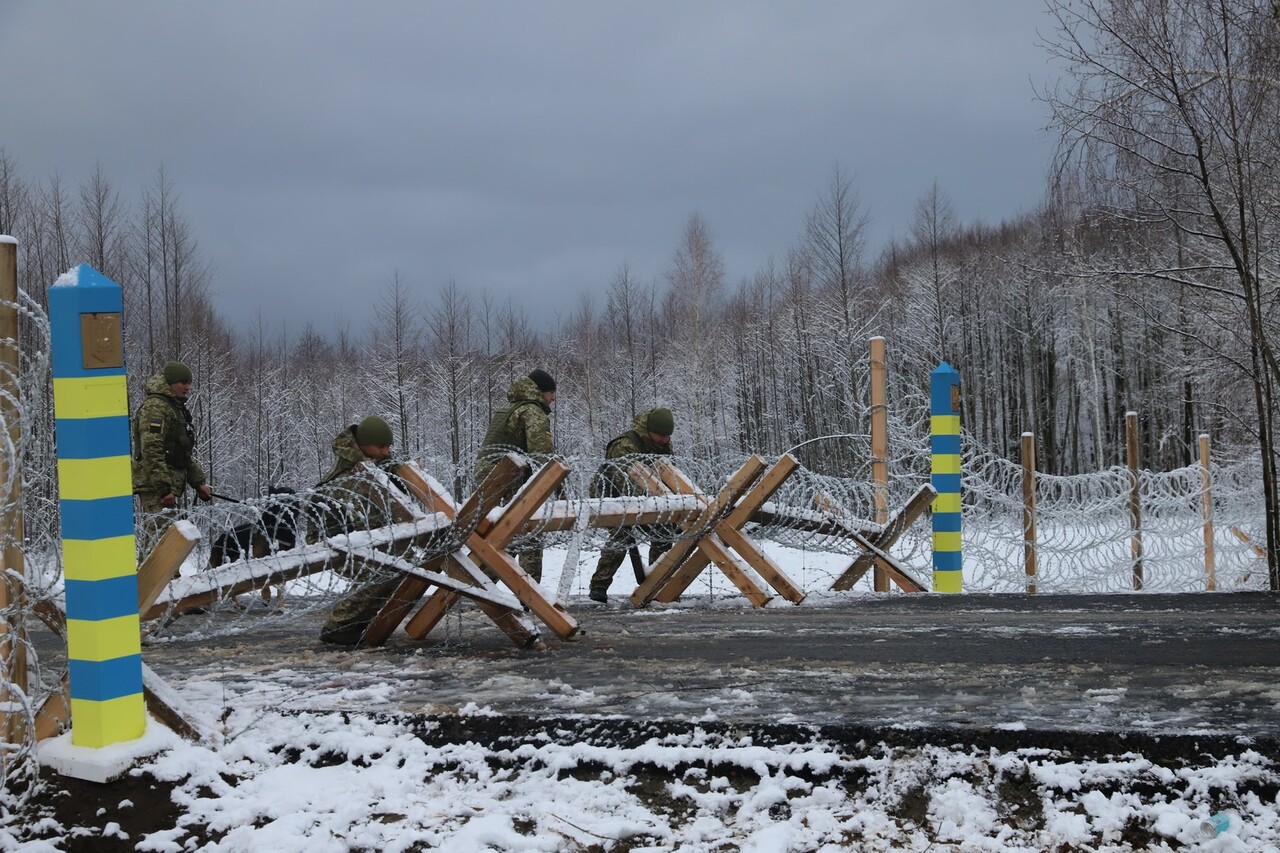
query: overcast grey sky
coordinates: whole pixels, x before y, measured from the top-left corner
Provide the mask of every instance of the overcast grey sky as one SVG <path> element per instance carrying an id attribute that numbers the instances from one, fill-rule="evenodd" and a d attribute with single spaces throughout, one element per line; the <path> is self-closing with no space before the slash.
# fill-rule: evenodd
<path id="1" fill-rule="evenodd" d="M 852 179 L 870 219 L 869 253 L 908 233 L 914 205 L 937 179 L 962 222 L 999 222 L 1040 204 L 1051 147 L 1045 106 L 1034 99 L 1051 70 L 1036 36 L 1049 22 L 1036 0 L 896 0 L 892 2 L 468 2 L 158 2 L 0 1 L 0 145 L 28 180 L 58 174 L 75 186 L 98 164 L 131 204 L 165 166 L 205 257 L 212 262 L 214 301 L 237 326 L 262 317 L 296 330 L 308 319 L 325 332 L 343 320 L 364 331 L 372 299 L 395 272 L 426 303 L 447 280 L 512 301 L 538 323 L 573 310 L 582 292 L 603 292 L 624 262 L 642 281 L 661 281 L 691 213 L 700 213 L 724 258 L 730 287 L 793 247 L 837 164 Z"/>

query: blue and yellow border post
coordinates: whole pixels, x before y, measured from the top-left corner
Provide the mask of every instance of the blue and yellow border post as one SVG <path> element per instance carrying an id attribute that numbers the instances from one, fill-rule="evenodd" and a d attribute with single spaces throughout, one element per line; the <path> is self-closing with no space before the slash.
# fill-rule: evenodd
<path id="1" fill-rule="evenodd" d="M 931 410 L 931 480 L 937 494 L 932 505 L 933 543 L 933 588 L 935 592 L 958 593 L 962 591 L 961 518 L 961 457 L 959 401 L 959 373 L 946 362 L 931 372 L 930 388 Z"/>
<path id="2" fill-rule="evenodd" d="M 142 737 L 146 729 L 139 622 L 128 403 L 121 328 L 122 292 L 118 284 L 84 263 L 60 277 L 48 291 L 63 556 L 73 745 L 97 748 Z"/>

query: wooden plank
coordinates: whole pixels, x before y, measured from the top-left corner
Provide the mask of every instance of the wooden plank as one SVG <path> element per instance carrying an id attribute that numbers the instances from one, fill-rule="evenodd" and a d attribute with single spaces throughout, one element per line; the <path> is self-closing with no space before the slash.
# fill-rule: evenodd
<path id="1" fill-rule="evenodd" d="M 177 574 L 182 564 L 201 539 L 200 531 L 190 523 L 181 522 L 168 526 L 159 540 L 140 565 L 137 572 L 137 585 L 139 601 L 139 614 L 145 614 L 150 610 L 166 587 Z"/>
<path id="2" fill-rule="evenodd" d="M 462 518 L 464 526 L 475 530 L 482 524 L 488 526 L 487 515 L 502 499 L 528 468 L 513 454 L 507 454 L 500 458 L 480 485 L 459 509 L 449 495 L 430 481 L 416 464 L 407 463 L 398 467 L 396 473 L 417 500 L 455 522 Z M 374 617 L 361 642 L 361 647 L 382 645 L 408 613 L 431 587 L 431 583 L 422 577 L 407 575 L 395 592 Z"/>
<path id="3" fill-rule="evenodd" d="M 58 685 L 45 699 L 35 713 L 35 737 L 37 742 L 60 734 L 70 722 L 71 714 L 69 695 L 69 673 L 64 672 Z"/>
<path id="4" fill-rule="evenodd" d="M 724 520 L 715 525 L 715 529 L 728 546 L 738 551 L 748 564 L 778 592 L 794 604 L 804 600 L 804 593 L 787 577 L 785 573 L 753 545 L 746 553 L 733 544 L 747 541 L 738 529 L 752 517 L 798 467 L 799 462 L 788 453 L 770 467 L 735 504 Z M 670 578 L 655 599 L 668 604 L 678 599 L 707 564 L 690 557 Z M 723 565 L 710 554 L 706 555 L 723 571 Z M 687 479 L 680 487 L 686 487 Z"/>
<path id="5" fill-rule="evenodd" d="M 726 518 L 727 523 L 735 529 L 739 529 L 750 520 L 773 495 L 777 490 L 799 467 L 798 460 L 790 454 L 785 454 L 772 465 L 737 503 Z"/>
<path id="6" fill-rule="evenodd" d="M 757 455 L 749 458 L 727 481 L 715 498 L 710 501 L 699 515 L 685 530 L 700 530 L 709 527 L 725 513 L 731 510 L 733 505 L 760 475 L 765 466 L 764 460 Z M 638 585 L 631 597 L 632 604 L 642 606 L 654 600 L 658 592 L 676 572 L 681 564 L 695 548 L 696 540 L 684 539 L 675 542 L 672 546 L 649 570 L 644 582 Z M 660 469 L 665 484 L 686 493 L 698 494 L 696 489 L 681 472 L 672 465 L 664 463 Z"/>
<path id="7" fill-rule="evenodd" d="M 413 575 L 407 575 L 402 578 L 398 587 L 370 623 L 357 645 L 362 648 L 380 646 L 387 640 L 408 613 L 431 585 L 429 580 Z M 443 565 L 445 558 L 440 557 L 424 563 L 424 568 L 437 569 Z"/>
<path id="8" fill-rule="evenodd" d="M 496 607 L 477 600 L 476 605 L 484 612 L 521 648 L 540 645 L 539 635 L 536 626 L 524 616 L 522 611 Z M 433 629 L 460 597 L 451 590 L 437 589 L 406 625 L 406 634 L 415 639 L 422 639 Z M 445 570 L 451 575 L 461 580 L 481 578 L 487 579 L 482 570 L 472 562 L 469 556 L 457 551 L 446 563 Z"/>
<path id="9" fill-rule="evenodd" d="M 196 593 L 191 594 L 172 602 L 158 601 L 139 617 L 144 621 L 163 617 L 167 614 L 176 616 L 191 610 L 209 606 L 235 596 L 311 575 L 332 567 L 342 558 L 342 554 L 326 546 L 317 547 L 314 553 L 298 555 L 301 559 L 287 568 L 274 570 Z M 258 562 L 266 566 L 273 565 L 272 558 L 255 558 L 245 563 Z"/>
<path id="10" fill-rule="evenodd" d="M 703 571 L 712 563 L 708 555 L 700 550 L 695 549 L 681 564 L 654 596 L 654 600 L 664 603 L 672 603 L 678 600 Z"/>
<path id="11" fill-rule="evenodd" d="M 571 470 L 561 459 L 553 458 L 548 460 L 520 490 L 510 503 L 502 507 L 501 516 L 483 536 L 495 547 L 503 548 L 566 479 Z"/>
<path id="12" fill-rule="evenodd" d="M 743 569 L 715 532 L 699 539 L 697 543 L 700 551 L 708 556 L 711 560 L 754 606 L 764 607 L 773 597 L 761 589 Z"/>
<path id="13" fill-rule="evenodd" d="M 468 543 L 473 555 L 486 567 L 495 573 L 502 582 L 515 593 L 516 597 L 555 632 L 561 639 L 568 639 L 577 634 L 580 629 L 576 621 L 564 608 L 545 597 L 540 587 L 527 575 L 507 552 L 496 548 L 482 536 L 473 536 Z"/>
<path id="14" fill-rule="evenodd" d="M 731 526 L 725 521 L 716 526 L 717 533 L 724 544 L 736 551 L 770 586 L 784 598 L 794 604 L 800 604 L 807 596 L 802 589 L 791 580 L 789 576 L 750 539 L 737 529 Z"/>
<path id="15" fill-rule="evenodd" d="M 853 541 L 868 541 L 878 551 L 887 551 L 931 504 L 937 493 L 930 484 L 923 484 L 903 508 L 893 515 L 880 532 L 870 536 L 857 535 Z M 834 591 L 842 591 L 850 589 L 871 569 L 878 557 L 874 551 L 863 551 L 845 570 L 830 587 Z M 906 586 L 898 584 L 909 591 L 923 591 L 924 587 L 912 578 Z M 892 561 L 886 567 L 892 574 L 900 574 L 911 577 Z M 920 589 L 907 589 L 913 585 Z"/>
<path id="16" fill-rule="evenodd" d="M 449 556 L 441 557 L 419 566 L 391 555 L 370 549 L 352 554 L 357 558 L 373 564 L 382 569 L 389 569 L 426 580 L 430 585 L 451 590 L 468 599 L 487 602 L 510 609 L 516 609 L 520 604 L 511 594 L 491 582 L 479 584 L 464 575 L 461 580 L 440 572 Z"/>

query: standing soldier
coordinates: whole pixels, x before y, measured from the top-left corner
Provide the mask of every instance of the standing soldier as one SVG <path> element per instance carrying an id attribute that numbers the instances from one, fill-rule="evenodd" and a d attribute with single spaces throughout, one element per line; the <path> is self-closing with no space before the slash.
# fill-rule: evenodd
<path id="1" fill-rule="evenodd" d="M 474 473 L 477 484 L 481 484 L 502 455 L 513 450 L 529 455 L 546 458 L 555 452 L 549 416 L 556 394 L 556 381 L 545 370 L 535 369 L 529 375 L 514 382 L 508 389 L 508 405 L 496 411 L 491 420 L 478 455 Z M 542 548 L 534 548 L 520 552 L 519 561 L 522 567 L 535 581 L 540 582 L 542 575 Z M 522 482 L 513 487 L 518 489 Z"/>
<path id="2" fill-rule="evenodd" d="M 182 362 L 170 361 L 157 373 L 149 378 L 145 386 L 146 395 L 135 416 L 133 424 L 133 461 L 132 468 L 133 490 L 138 495 L 143 515 L 142 536 L 144 547 L 149 546 L 162 528 L 165 514 L 181 506 L 188 485 L 194 488 L 196 494 L 203 502 L 212 500 L 212 489 L 206 482 L 205 473 L 193 456 L 196 440 L 192 417 L 185 403 L 193 381 L 192 371 Z"/>
<path id="3" fill-rule="evenodd" d="M 599 491 L 603 497 L 618 497 L 637 493 L 637 486 L 627 470 L 636 455 L 671 455 L 670 437 L 674 430 L 674 417 L 667 408 L 656 408 L 635 416 L 631 430 L 615 438 L 607 445 L 605 462 L 597 476 L 593 491 Z M 589 598 L 607 604 L 609 586 L 628 551 L 635 548 L 638 535 L 646 535 L 650 538 L 649 566 L 671 547 L 671 541 L 660 538 L 661 530 L 655 527 L 644 530 L 634 527 L 618 527 L 611 533 L 602 549 L 597 568 L 590 581 Z"/>

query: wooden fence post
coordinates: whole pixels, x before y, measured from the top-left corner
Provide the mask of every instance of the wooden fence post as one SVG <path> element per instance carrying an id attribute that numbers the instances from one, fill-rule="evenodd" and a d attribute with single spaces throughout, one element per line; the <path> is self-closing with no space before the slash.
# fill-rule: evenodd
<path id="1" fill-rule="evenodd" d="M 16 451 L 21 441 L 19 401 L 19 329 L 17 271 L 17 240 L 0 234 L 0 330 L 0 418 L 6 424 L 10 446 Z M 0 611 L 21 608 L 23 592 L 19 578 L 24 577 L 24 557 L 21 547 L 23 536 L 23 518 L 21 508 L 21 472 L 14 468 L 17 459 L 0 455 L 0 483 L 8 486 L 1 499 L 6 503 L 4 517 L 0 521 L 6 536 L 0 569 L 7 572 L 0 584 Z M 0 636 L 0 664 L 4 670 L 0 690 L 0 705 L 7 709 L 11 700 L 9 684 L 26 694 L 28 685 L 25 629 L 20 620 L 8 619 Z M 3 735 L 7 743 L 23 743 L 27 715 L 0 710 Z"/>
<path id="2" fill-rule="evenodd" d="M 870 338 L 870 390 L 871 400 L 870 419 L 871 441 L 871 469 L 873 485 L 873 521 L 883 526 L 889 518 L 888 495 L 888 452 L 886 357 L 885 339 L 879 336 Z M 889 592 L 889 577 L 880 565 L 876 564 L 873 570 L 873 589 L 877 592 Z"/>
<path id="3" fill-rule="evenodd" d="M 1201 434 L 1198 438 L 1200 466 L 1200 477 L 1202 489 L 1202 510 L 1206 581 L 1206 590 L 1213 591 L 1217 589 L 1215 545 L 1214 541 L 1215 533 L 1213 513 L 1212 483 L 1210 465 L 1210 438 L 1208 434 Z"/>
<path id="4" fill-rule="evenodd" d="M 1035 438 L 1033 433 L 1023 432 L 1021 446 L 1023 474 L 1022 486 L 1023 506 L 1024 561 L 1027 593 L 1036 595 L 1038 572 L 1037 539 Z"/>
<path id="5" fill-rule="evenodd" d="M 1132 410 L 1125 413 L 1126 445 L 1130 484 L 1130 497 L 1129 501 L 1131 534 L 1132 581 L 1134 590 L 1141 590 L 1144 584 L 1140 462 L 1140 454 L 1138 424 L 1138 414 Z"/>

